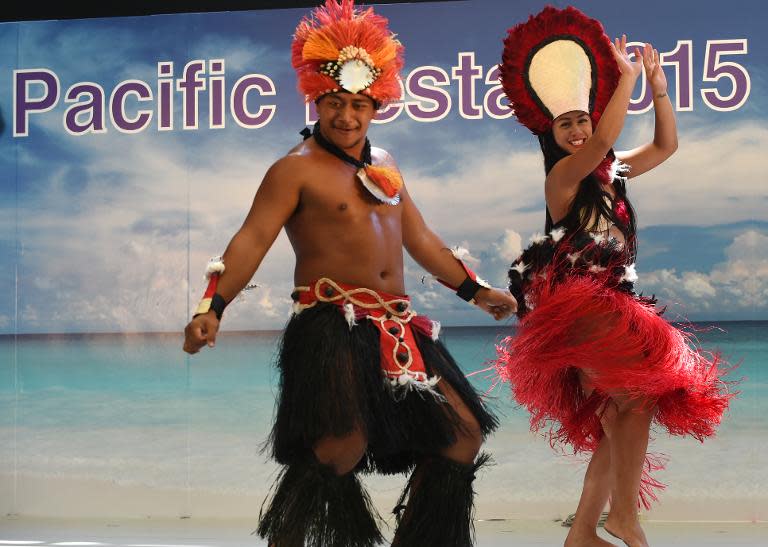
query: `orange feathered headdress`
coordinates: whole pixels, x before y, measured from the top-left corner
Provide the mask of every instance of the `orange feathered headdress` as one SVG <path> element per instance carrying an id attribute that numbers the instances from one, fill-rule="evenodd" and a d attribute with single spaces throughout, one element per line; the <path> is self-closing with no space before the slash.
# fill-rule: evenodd
<path id="1" fill-rule="evenodd" d="M 307 102 L 315 100 L 327 93 L 344 90 L 349 92 L 366 94 L 380 105 L 400 98 L 401 90 L 398 77 L 403 65 L 403 46 L 388 29 L 388 19 L 374 13 L 372 8 L 362 10 L 354 8 L 354 0 L 326 0 L 325 5 L 318 7 L 297 26 L 292 44 L 292 64 L 298 75 L 298 89 L 306 98 Z"/>

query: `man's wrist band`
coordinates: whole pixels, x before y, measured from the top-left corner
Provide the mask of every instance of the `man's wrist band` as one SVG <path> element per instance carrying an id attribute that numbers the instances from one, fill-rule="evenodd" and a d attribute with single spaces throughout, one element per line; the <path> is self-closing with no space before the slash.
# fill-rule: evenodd
<path id="1" fill-rule="evenodd" d="M 202 299 L 197 307 L 193 317 L 206 313 L 211 310 L 213 310 L 218 320 L 221 320 L 222 315 L 227 303 L 223 297 L 216 292 L 219 278 L 225 269 L 224 264 L 220 256 L 210 260 L 206 269 L 205 276 L 209 281 L 207 288 Z"/>
<path id="2" fill-rule="evenodd" d="M 225 300 L 219 293 L 215 293 L 211 299 L 210 310 L 213 310 L 218 320 L 221 320 L 224 310 L 227 306 L 227 302 Z"/>
<path id="3" fill-rule="evenodd" d="M 469 252 L 465 249 L 461 247 L 457 247 L 453 249 L 448 249 L 466 272 L 467 276 L 463 282 L 457 288 L 438 278 L 439 282 L 455 291 L 459 297 L 466 301 L 474 304 L 474 298 L 480 288 L 490 288 L 489 284 L 479 277 L 466 265 L 462 259 L 468 256 Z"/>
<path id="4" fill-rule="evenodd" d="M 468 302 L 472 302 L 477 292 L 482 286 L 474 279 L 473 279 L 468 275 L 466 278 L 456 290 L 457 296 L 464 300 Z"/>

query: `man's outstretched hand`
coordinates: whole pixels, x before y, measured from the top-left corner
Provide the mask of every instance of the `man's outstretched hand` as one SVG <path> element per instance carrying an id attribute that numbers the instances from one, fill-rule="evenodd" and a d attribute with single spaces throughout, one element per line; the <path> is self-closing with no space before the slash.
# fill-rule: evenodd
<path id="1" fill-rule="evenodd" d="M 495 288 L 480 288 L 474 298 L 476 305 L 491 315 L 498 321 L 508 317 L 517 311 L 517 301 L 509 291 Z"/>
<path id="2" fill-rule="evenodd" d="M 195 354 L 204 346 L 214 347 L 217 333 L 219 328 L 219 321 L 216 316 L 212 311 L 197 316 L 190 321 L 184 330 L 185 338 L 183 348 L 184 351 L 190 354 Z"/>

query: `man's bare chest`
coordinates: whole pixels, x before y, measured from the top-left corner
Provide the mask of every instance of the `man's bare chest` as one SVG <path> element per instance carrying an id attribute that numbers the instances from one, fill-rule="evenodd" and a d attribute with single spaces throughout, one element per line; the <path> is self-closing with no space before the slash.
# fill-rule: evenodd
<path id="1" fill-rule="evenodd" d="M 330 177 L 322 181 L 315 181 L 303 191 L 300 201 L 300 208 L 310 216 L 332 219 L 338 222 L 356 223 L 371 219 L 391 221 L 400 219 L 402 206 L 382 202 L 371 195 L 355 175 L 340 177 Z"/>

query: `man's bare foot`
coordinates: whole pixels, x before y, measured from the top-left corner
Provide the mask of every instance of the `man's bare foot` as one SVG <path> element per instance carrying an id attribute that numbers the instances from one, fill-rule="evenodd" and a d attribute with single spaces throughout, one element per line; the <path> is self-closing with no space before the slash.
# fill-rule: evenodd
<path id="1" fill-rule="evenodd" d="M 627 547 L 649 547 L 646 537 L 638 521 L 620 522 L 609 515 L 604 526 L 605 531 L 624 542 Z"/>
<path id="2" fill-rule="evenodd" d="M 564 547 L 616 547 L 616 545 L 600 538 L 594 531 L 591 534 L 586 532 L 584 533 L 575 533 L 573 529 L 571 529 L 564 543 Z"/>

